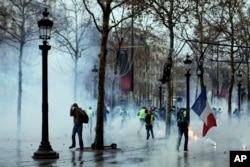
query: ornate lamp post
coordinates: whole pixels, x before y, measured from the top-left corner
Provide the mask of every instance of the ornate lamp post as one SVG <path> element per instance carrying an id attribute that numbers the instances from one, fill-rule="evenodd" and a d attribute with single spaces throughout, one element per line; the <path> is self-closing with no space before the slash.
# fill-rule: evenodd
<path id="1" fill-rule="evenodd" d="M 237 84 L 238 88 L 238 113 L 242 112 L 241 111 L 241 90 L 242 82 L 241 84 L 242 80 L 242 71 L 240 70 L 238 70 L 237 74 L 238 82 L 238 86 Z"/>
<path id="2" fill-rule="evenodd" d="M 93 77 L 94 87 L 94 98 L 97 98 L 97 80 L 98 70 L 96 66 L 95 64 L 92 70 Z"/>
<path id="3" fill-rule="evenodd" d="M 59 154 L 53 151 L 49 141 L 48 124 L 48 69 L 48 58 L 47 60 L 48 54 L 48 50 L 50 50 L 51 46 L 47 44 L 47 40 L 50 39 L 51 29 L 54 23 L 50 20 L 48 18 L 49 12 L 48 14 L 46 7 L 43 13 L 43 17 L 38 23 L 40 35 L 40 39 L 44 40 L 43 41 L 43 45 L 39 45 L 39 49 L 42 50 L 42 140 L 38 149 L 35 153 L 34 151 L 33 159 L 52 159 L 59 158 Z"/>
<path id="4" fill-rule="evenodd" d="M 188 119 L 190 119 L 190 84 L 189 80 L 191 75 L 190 71 L 191 69 L 192 60 L 191 60 L 189 55 L 187 53 L 186 57 L 187 58 L 183 61 L 185 66 L 186 72 L 185 74 L 186 78 L 186 106 Z"/>

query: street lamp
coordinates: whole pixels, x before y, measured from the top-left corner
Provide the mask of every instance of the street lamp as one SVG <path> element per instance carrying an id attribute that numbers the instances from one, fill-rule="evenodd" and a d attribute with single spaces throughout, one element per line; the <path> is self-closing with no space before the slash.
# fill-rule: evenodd
<path id="1" fill-rule="evenodd" d="M 241 109 L 241 89 L 242 83 L 241 85 L 242 79 L 242 71 L 240 70 L 238 70 L 237 74 L 238 82 L 238 86 L 237 84 L 238 88 L 238 113 L 240 113 Z"/>
<path id="2" fill-rule="evenodd" d="M 185 66 L 186 72 L 185 74 L 186 78 L 186 105 L 188 120 L 190 120 L 190 84 L 189 80 L 191 75 L 190 71 L 191 69 L 192 60 L 188 54 L 186 55 L 186 59 L 183 61 Z"/>
<path id="3" fill-rule="evenodd" d="M 53 150 L 51 146 L 49 141 L 48 124 L 48 66 L 48 58 L 47 60 L 48 54 L 48 50 L 50 50 L 51 46 L 47 44 L 47 40 L 50 39 L 51 29 L 53 25 L 53 21 L 49 20 L 48 18 L 49 12 L 48 14 L 46 7 L 43 13 L 43 17 L 42 19 L 38 21 L 38 25 L 40 34 L 40 39 L 44 40 L 43 41 L 43 45 L 39 45 L 39 49 L 42 50 L 42 140 L 38 149 L 35 153 L 34 151 L 33 159 L 52 159 L 59 158 L 59 154 Z"/>
<path id="4" fill-rule="evenodd" d="M 97 90 L 96 91 L 97 87 L 97 80 L 98 70 L 96 66 L 95 64 L 92 70 L 93 79 L 94 85 L 94 98 L 98 97 L 97 96 L 97 92 L 96 94 Z"/>

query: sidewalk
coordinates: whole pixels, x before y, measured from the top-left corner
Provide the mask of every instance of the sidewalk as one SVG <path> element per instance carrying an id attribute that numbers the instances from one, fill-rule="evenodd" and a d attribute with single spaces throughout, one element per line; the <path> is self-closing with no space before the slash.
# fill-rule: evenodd
<path id="1" fill-rule="evenodd" d="M 108 167 L 112 165 L 112 167 L 131 167 L 135 166 L 140 167 L 145 167 L 149 166 L 160 167 L 164 166 L 169 167 L 229 167 L 229 156 L 230 150 L 241 150 L 246 149 L 250 144 L 248 139 L 244 142 L 239 142 L 239 136 L 235 135 L 229 136 L 215 129 L 209 132 L 209 136 L 213 138 L 197 138 L 191 133 L 189 139 L 189 152 L 183 152 L 182 148 L 184 139 L 182 139 L 182 144 L 178 153 L 175 149 L 176 143 L 176 133 L 173 129 L 171 138 L 166 139 L 162 137 L 162 133 L 155 131 L 156 139 L 147 141 L 144 134 L 138 137 L 134 131 L 129 134 L 121 135 L 114 132 L 107 132 L 106 136 L 112 136 L 106 143 L 110 143 L 117 143 L 117 149 L 115 150 L 108 148 L 102 151 L 93 150 L 90 148 L 91 140 L 84 138 L 85 150 L 82 152 L 74 149 L 70 150 L 68 148 L 71 140 L 69 136 L 57 137 L 51 137 L 50 142 L 53 150 L 59 153 L 59 158 L 52 160 L 36 160 L 32 158 L 33 154 L 38 148 L 40 141 L 39 137 L 35 137 L 31 139 L 24 139 L 18 140 L 14 138 L 0 138 L 1 145 L 0 148 L 0 167 L 70 167 L 74 166 L 79 167 Z M 243 144 L 246 146 L 243 149 Z"/>
<path id="2" fill-rule="evenodd" d="M 75 150 L 69 150 L 67 145 L 64 144 L 66 139 L 50 140 L 53 150 L 59 153 L 59 159 L 51 160 L 34 160 L 32 157 L 33 153 L 37 150 L 39 142 L 35 143 L 23 140 L 17 143 L 15 139 L 6 139 L 1 141 L 1 147 L 0 152 L 1 156 L 0 163 L 1 167 L 25 167 L 32 166 L 47 167 L 56 166 L 60 167 L 73 166 L 94 166 L 99 167 L 112 165 L 113 167 L 128 166 L 149 166 L 153 165 L 154 167 L 163 166 L 189 167 L 202 166 L 202 167 L 229 166 L 229 150 L 228 143 L 222 140 L 218 142 L 216 147 L 211 144 L 212 143 L 201 141 L 196 141 L 190 138 L 189 145 L 190 152 L 186 153 L 180 151 L 179 153 L 175 151 L 175 143 L 170 142 L 172 139 L 158 139 L 146 141 L 144 138 L 139 138 L 130 143 L 123 143 L 124 141 L 117 143 L 118 149 L 114 150 L 107 148 L 103 151 L 99 151 L 93 150 L 89 147 L 85 147 L 83 152 Z M 232 144 L 231 146 L 235 148 L 236 146 Z"/>

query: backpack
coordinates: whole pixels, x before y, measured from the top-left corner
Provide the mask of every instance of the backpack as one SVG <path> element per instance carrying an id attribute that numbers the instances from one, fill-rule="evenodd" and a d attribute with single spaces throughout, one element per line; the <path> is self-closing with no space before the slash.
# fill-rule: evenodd
<path id="1" fill-rule="evenodd" d="M 79 117 L 79 119 L 81 123 L 86 123 L 87 124 L 89 120 L 89 118 L 87 114 L 84 110 L 80 109 L 81 114 L 80 112 Z"/>

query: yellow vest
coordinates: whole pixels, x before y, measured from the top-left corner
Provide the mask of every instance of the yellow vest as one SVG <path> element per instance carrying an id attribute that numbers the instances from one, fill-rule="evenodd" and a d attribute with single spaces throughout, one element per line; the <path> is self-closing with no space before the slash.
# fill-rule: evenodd
<path id="1" fill-rule="evenodd" d="M 141 119 L 145 119 L 146 116 L 145 109 L 140 109 L 139 112 L 138 118 Z"/>
<path id="2" fill-rule="evenodd" d="M 91 109 L 88 109 L 87 112 L 88 117 L 89 116 L 93 116 L 93 112 L 95 112 Z"/>

